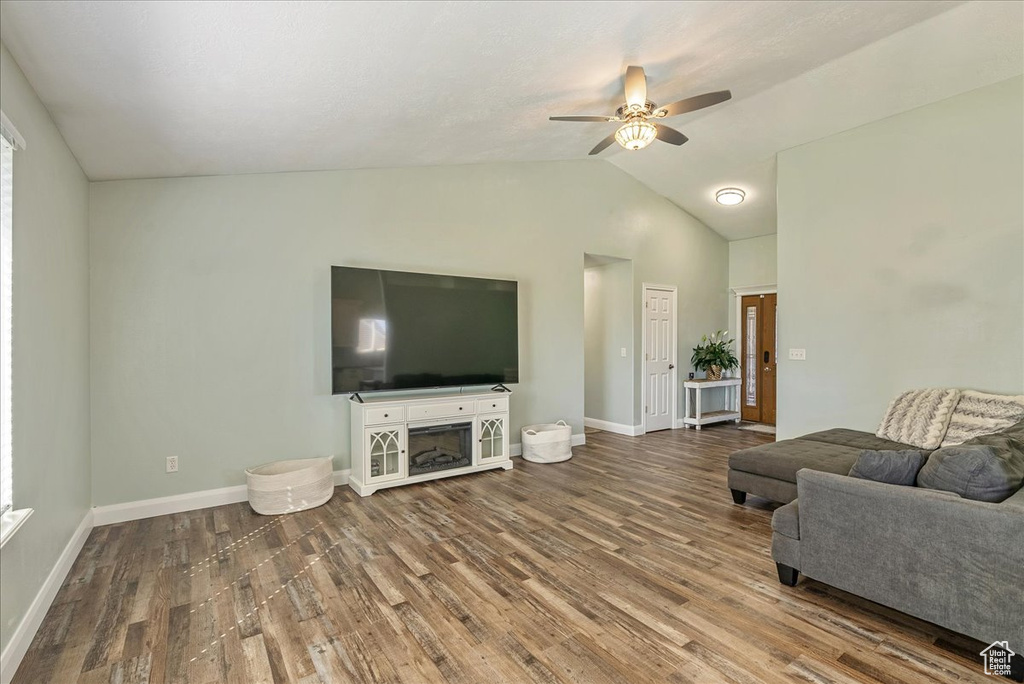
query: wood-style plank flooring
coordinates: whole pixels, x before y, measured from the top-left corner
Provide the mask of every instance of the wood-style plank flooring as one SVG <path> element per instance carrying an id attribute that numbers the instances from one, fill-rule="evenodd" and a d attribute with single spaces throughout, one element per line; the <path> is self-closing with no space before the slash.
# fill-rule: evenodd
<path id="1" fill-rule="evenodd" d="M 15 683 L 99 683 L 428 682 L 486 683 L 735 682 L 884 682 L 987 681 L 975 656 L 981 644 L 804 578 L 795 589 L 779 585 L 769 553 L 771 504 L 733 505 L 725 483 L 728 453 L 772 438 L 722 426 L 700 431 L 668 431 L 635 438 L 593 432 L 571 461 L 548 466 L 517 461 L 514 471 L 496 471 L 383 491 L 363 500 L 344 487 L 322 508 L 283 517 L 261 517 L 241 503 L 94 529 L 15 676 Z"/>

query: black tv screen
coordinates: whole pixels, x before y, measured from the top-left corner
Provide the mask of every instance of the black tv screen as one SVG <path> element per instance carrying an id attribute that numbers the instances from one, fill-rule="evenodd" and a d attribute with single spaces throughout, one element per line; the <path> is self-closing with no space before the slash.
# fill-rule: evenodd
<path id="1" fill-rule="evenodd" d="M 478 385 L 518 382 L 518 289 L 516 281 L 486 279 L 332 266 L 332 305 L 333 393 L 342 393 Z"/>

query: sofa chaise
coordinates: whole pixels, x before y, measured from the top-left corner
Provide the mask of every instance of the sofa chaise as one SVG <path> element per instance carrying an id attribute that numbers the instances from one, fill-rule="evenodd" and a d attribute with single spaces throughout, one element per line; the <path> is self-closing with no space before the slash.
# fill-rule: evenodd
<path id="1" fill-rule="evenodd" d="M 734 502 L 744 504 L 747 493 L 781 503 L 788 503 L 797 498 L 797 472 L 804 468 L 846 476 L 864 449 L 897 451 L 917 448 L 909 445 L 877 437 L 869 433 L 849 429 L 837 428 L 809 434 L 799 438 L 780 441 L 742 450 L 732 454 L 729 459 L 728 483 Z"/>

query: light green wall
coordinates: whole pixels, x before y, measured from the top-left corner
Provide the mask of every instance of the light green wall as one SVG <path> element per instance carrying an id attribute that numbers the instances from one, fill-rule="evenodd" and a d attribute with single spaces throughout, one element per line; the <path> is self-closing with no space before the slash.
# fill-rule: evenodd
<path id="1" fill-rule="evenodd" d="M 679 286 L 680 358 L 684 358 L 703 332 L 726 326 L 727 244 L 712 231 L 608 162 L 583 161 L 254 175 L 93 183 L 90 190 L 92 416 L 94 503 L 101 505 L 244 483 L 243 467 L 275 459 L 334 454 L 337 468 L 349 467 L 348 400 L 330 396 L 329 265 L 336 264 L 516 279 L 520 282 L 520 382 L 512 398 L 512 427 L 564 418 L 582 433 L 584 398 L 582 253 L 613 254 L 634 260 L 634 292 L 645 281 Z M 180 473 L 164 474 L 165 456 L 180 456 Z M 634 360 L 634 395 L 639 396 L 639 359 Z M 634 313 L 634 345 L 639 348 L 639 312 Z"/>
<path id="2" fill-rule="evenodd" d="M 585 392 L 584 417 L 633 427 L 635 407 L 633 389 L 633 327 L 634 301 L 639 301 L 640 293 L 633 290 L 633 268 L 631 261 L 623 260 L 584 268 L 584 290 Z M 622 348 L 627 349 L 625 358 L 621 353 Z"/>
<path id="3" fill-rule="evenodd" d="M 779 433 L 781 438 L 835 425 L 874 431 L 890 399 L 899 392 L 911 388 L 953 386 L 1019 394 L 1024 390 L 1024 118 L 1022 79 L 1018 77 L 778 154 L 779 370 Z M 806 347 L 807 361 L 788 361 L 786 350 Z"/>
<path id="4" fill-rule="evenodd" d="M 729 287 L 744 287 L 776 284 L 777 276 L 777 243 L 776 234 L 729 242 Z"/>
<path id="5" fill-rule="evenodd" d="M 90 508 L 88 277 L 88 182 L 49 116 L 6 48 L 0 45 L 0 106 L 27 142 L 26 149 L 15 152 L 13 199 L 13 394 L 14 506 L 34 508 L 33 514 L 0 551 L 0 648 L 6 649 L 14 631 L 63 550 Z"/>
<path id="6" fill-rule="evenodd" d="M 773 286 L 777 284 L 777 235 L 770 235 L 729 242 L 729 288 L 750 287 L 769 285 Z M 739 330 L 734 330 L 736 326 L 736 310 L 735 295 L 729 294 L 729 324 L 731 333 L 737 340 L 741 339 Z"/>

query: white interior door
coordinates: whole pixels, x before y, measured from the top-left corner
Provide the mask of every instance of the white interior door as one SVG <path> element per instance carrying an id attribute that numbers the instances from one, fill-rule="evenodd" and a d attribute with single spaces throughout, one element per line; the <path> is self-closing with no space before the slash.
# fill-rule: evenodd
<path id="1" fill-rule="evenodd" d="M 672 428 L 675 414 L 676 316 L 676 294 L 675 289 L 644 286 L 644 428 L 648 432 Z"/>

